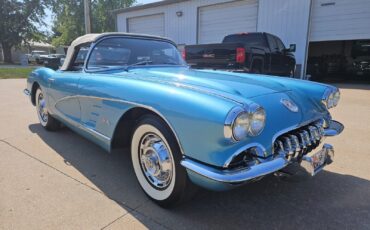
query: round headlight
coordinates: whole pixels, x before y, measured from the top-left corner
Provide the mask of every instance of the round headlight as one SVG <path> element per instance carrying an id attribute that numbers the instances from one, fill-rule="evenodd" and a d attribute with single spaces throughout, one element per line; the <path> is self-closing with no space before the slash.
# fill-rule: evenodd
<path id="1" fill-rule="evenodd" d="M 265 120 L 266 116 L 265 111 L 262 107 L 260 107 L 255 110 L 255 111 L 251 113 L 250 123 L 249 134 L 251 136 L 256 136 L 260 134 L 264 128 L 265 124 Z"/>
<path id="2" fill-rule="evenodd" d="M 239 113 L 236 117 L 233 122 L 232 129 L 232 134 L 233 138 L 237 141 L 239 141 L 247 137 L 248 136 L 256 136 L 260 134 L 264 128 L 265 124 L 266 115 L 265 114 L 265 110 L 261 107 L 255 104 L 252 104 L 247 111 L 243 111 Z"/>
<path id="3" fill-rule="evenodd" d="M 249 114 L 246 112 L 241 112 L 236 118 L 233 124 L 232 130 L 234 139 L 238 141 L 244 139 L 248 134 L 248 132 L 250 124 Z"/>
<path id="4" fill-rule="evenodd" d="M 334 107 L 337 106 L 340 99 L 340 92 L 338 91 L 336 91 L 333 96 L 333 105 Z"/>
<path id="5" fill-rule="evenodd" d="M 333 107 L 337 106 L 338 103 L 340 99 L 340 93 L 338 89 L 330 89 L 332 88 L 328 89 L 327 90 L 324 94 L 322 102 L 323 102 L 327 109 L 333 108 Z"/>
<path id="6" fill-rule="evenodd" d="M 328 103 L 328 108 L 330 108 L 334 107 L 333 101 L 334 103 L 333 98 L 334 100 L 334 93 L 330 93 L 330 96 L 329 94 L 327 105 Z"/>

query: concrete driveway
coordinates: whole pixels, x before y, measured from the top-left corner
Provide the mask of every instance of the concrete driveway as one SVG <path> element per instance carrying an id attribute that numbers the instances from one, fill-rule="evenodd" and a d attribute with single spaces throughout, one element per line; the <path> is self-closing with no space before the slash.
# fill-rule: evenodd
<path id="1" fill-rule="evenodd" d="M 340 105 L 332 111 L 334 118 L 344 123 L 346 128 L 341 136 L 326 140 L 336 148 L 335 162 L 314 178 L 299 176 L 286 179 L 281 179 L 271 176 L 260 181 L 229 192 L 220 193 L 201 190 L 192 201 L 171 210 L 162 209 L 149 201 L 139 187 L 132 169 L 128 150 L 123 149 L 109 154 L 85 139 L 66 129 L 56 132 L 47 132 L 39 125 L 34 107 L 22 93 L 25 86 L 25 80 L 0 80 L 0 229 L 174 229 L 370 229 L 370 86 L 350 85 L 339 85 L 342 91 L 342 99 Z"/>

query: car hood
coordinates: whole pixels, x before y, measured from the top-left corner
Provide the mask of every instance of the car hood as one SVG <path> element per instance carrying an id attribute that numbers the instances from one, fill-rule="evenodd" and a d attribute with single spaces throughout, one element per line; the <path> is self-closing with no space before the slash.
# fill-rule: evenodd
<path id="1" fill-rule="evenodd" d="M 269 77 L 261 75 L 251 74 L 241 74 L 222 71 L 200 70 L 194 70 L 187 68 L 175 68 L 171 67 L 167 68 L 150 68 L 147 67 L 143 68 L 130 69 L 131 77 L 139 78 L 148 81 L 152 81 L 164 84 L 170 84 L 179 87 L 187 88 L 198 91 L 205 92 L 241 102 L 243 97 L 249 99 L 254 97 L 281 92 L 290 91 L 279 80 L 280 77 Z"/>

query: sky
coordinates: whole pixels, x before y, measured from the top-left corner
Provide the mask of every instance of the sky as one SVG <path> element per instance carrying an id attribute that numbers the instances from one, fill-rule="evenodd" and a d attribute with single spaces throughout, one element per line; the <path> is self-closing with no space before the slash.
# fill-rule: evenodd
<path id="1" fill-rule="evenodd" d="M 52 13 L 48 8 L 46 11 L 45 21 L 47 25 L 45 28 L 43 28 L 44 31 L 49 32 L 51 31 L 52 19 Z M 136 5 L 147 4 L 149 3 L 161 1 L 162 0 L 136 0 Z"/>

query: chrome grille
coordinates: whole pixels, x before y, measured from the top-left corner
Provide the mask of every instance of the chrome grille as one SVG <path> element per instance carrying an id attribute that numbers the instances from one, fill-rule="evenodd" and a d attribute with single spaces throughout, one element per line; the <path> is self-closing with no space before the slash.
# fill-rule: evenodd
<path id="1" fill-rule="evenodd" d="M 274 155 L 281 154 L 286 155 L 288 159 L 299 158 L 308 153 L 317 147 L 321 143 L 324 134 L 323 123 L 322 121 L 317 121 L 310 124 L 288 132 L 279 136 L 274 143 Z"/>

